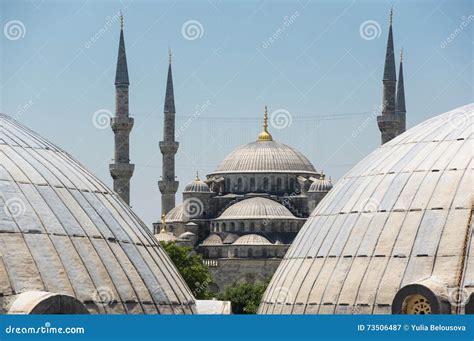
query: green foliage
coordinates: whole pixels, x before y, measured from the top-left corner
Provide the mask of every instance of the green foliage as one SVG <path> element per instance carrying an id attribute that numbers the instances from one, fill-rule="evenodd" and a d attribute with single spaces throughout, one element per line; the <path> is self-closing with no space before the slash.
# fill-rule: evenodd
<path id="1" fill-rule="evenodd" d="M 231 301 L 232 305 L 232 312 L 235 314 L 256 314 L 258 307 L 263 296 L 265 290 L 269 283 L 269 279 L 263 283 L 254 283 L 256 284 L 249 283 L 235 284 L 225 289 L 224 292 L 218 294 L 217 298 L 220 300 Z"/>
<path id="2" fill-rule="evenodd" d="M 175 242 L 161 242 L 162 246 L 169 256 L 190 288 L 194 296 L 198 299 L 207 299 L 212 298 L 212 294 L 209 291 L 209 287 L 212 282 L 212 276 L 207 266 L 203 264 L 201 256 L 196 254 L 191 247 L 178 246 Z"/>

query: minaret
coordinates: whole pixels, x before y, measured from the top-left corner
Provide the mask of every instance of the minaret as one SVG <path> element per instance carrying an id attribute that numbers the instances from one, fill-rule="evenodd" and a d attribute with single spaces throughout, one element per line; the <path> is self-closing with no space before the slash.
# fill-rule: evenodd
<path id="1" fill-rule="evenodd" d="M 381 132 L 381 140 L 382 144 L 386 143 L 396 136 L 400 134 L 400 123 L 399 118 L 395 114 L 396 88 L 396 74 L 394 53 L 393 36 L 392 30 L 393 8 L 390 10 L 389 29 L 388 40 L 387 44 L 383 80 L 383 91 L 382 114 L 376 118 Z"/>
<path id="2" fill-rule="evenodd" d="M 162 209 L 162 213 L 168 212 L 175 207 L 175 195 L 178 188 L 179 182 L 175 180 L 175 155 L 179 147 L 179 143 L 175 141 L 175 109 L 171 61 L 171 49 L 169 52 L 169 63 L 166 90 L 164 108 L 164 112 L 163 141 L 158 142 L 162 155 L 162 179 L 157 182 L 161 193 Z"/>
<path id="3" fill-rule="evenodd" d="M 400 117 L 401 122 L 400 127 L 400 133 L 405 132 L 406 128 L 406 116 L 405 95 L 404 91 L 403 68 L 403 47 L 400 52 L 399 78 L 397 85 L 397 92 L 395 110 L 396 114 Z"/>
<path id="4" fill-rule="evenodd" d="M 115 82 L 116 93 L 115 100 L 115 117 L 111 118 L 111 127 L 115 136 L 115 144 L 114 163 L 109 165 L 110 172 L 113 179 L 113 183 L 114 191 L 119 194 L 122 199 L 128 204 L 130 203 L 130 182 L 134 169 L 134 165 L 130 164 L 129 153 L 129 136 L 134 122 L 133 118 L 129 118 L 129 82 L 125 46 L 123 32 L 123 17 L 121 14 L 120 21 L 121 26 Z"/>

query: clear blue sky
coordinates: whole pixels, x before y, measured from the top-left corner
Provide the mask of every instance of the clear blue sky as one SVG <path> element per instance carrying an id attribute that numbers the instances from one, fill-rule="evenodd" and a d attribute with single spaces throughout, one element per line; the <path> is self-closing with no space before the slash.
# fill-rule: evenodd
<path id="1" fill-rule="evenodd" d="M 173 66 L 177 115 L 177 130 L 200 107 L 207 106 L 179 135 L 180 147 L 177 156 L 177 175 L 181 185 L 177 197 L 179 203 L 183 186 L 193 178 L 196 170 L 206 175 L 235 147 L 254 140 L 260 129 L 263 105 L 269 105 L 269 113 L 282 108 L 291 114 L 292 124 L 283 129 L 270 128 L 275 139 L 299 149 L 310 159 L 318 170 L 322 169 L 336 180 L 380 144 L 380 138 L 376 122 L 370 115 L 381 103 L 381 83 L 390 5 L 394 5 L 394 35 L 396 51 L 403 45 L 405 51 L 404 64 L 408 127 L 413 126 L 428 118 L 472 101 L 473 95 L 473 10 L 471 1 L 215 1 L 50 1 L 46 0 L 0 1 L 1 34 L 0 39 L 0 110 L 14 117 L 68 151 L 107 184 L 112 185 L 108 167 L 113 154 L 113 134 L 110 128 L 98 129 L 93 121 L 94 113 L 102 109 L 114 112 L 114 79 L 120 23 L 113 18 L 121 8 L 125 17 L 125 35 L 130 81 L 130 112 L 136 121 L 131 136 L 131 160 L 137 165 L 132 181 L 131 205 L 149 226 L 160 214 L 160 195 L 157 185 L 161 172 L 161 156 L 157 145 L 162 136 L 162 117 L 168 47 L 173 49 Z M 191 20 L 197 21 L 197 37 L 192 30 L 183 35 L 183 25 Z"/>

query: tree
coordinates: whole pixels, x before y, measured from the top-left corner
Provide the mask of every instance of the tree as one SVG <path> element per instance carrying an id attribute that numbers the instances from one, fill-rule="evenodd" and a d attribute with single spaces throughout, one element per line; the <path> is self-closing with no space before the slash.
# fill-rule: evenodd
<path id="1" fill-rule="evenodd" d="M 207 266 L 203 264 L 201 256 L 197 255 L 192 249 L 191 247 L 178 246 L 175 242 L 161 242 L 162 246 L 169 256 L 175 265 L 194 295 L 198 299 L 207 299 L 212 298 L 212 294 L 209 291 L 209 287 L 212 282 L 212 276 Z"/>
<path id="2" fill-rule="evenodd" d="M 231 286 L 226 288 L 223 292 L 218 294 L 217 298 L 220 300 L 231 301 L 232 307 L 232 312 L 235 314 L 256 314 L 259 305 L 265 291 L 269 283 L 269 280 L 267 280 L 263 283 L 249 283 L 235 284 Z"/>

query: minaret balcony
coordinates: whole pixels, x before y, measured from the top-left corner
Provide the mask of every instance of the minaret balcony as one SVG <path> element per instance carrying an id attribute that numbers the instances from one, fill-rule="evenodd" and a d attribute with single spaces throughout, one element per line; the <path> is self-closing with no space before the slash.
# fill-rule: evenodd
<path id="1" fill-rule="evenodd" d="M 176 154 L 177 151 L 179 146 L 179 142 L 173 141 L 160 141 L 159 143 L 159 147 L 161 151 L 162 154 Z"/>
<path id="2" fill-rule="evenodd" d="M 134 123 L 134 119 L 130 117 L 122 116 L 115 116 L 117 117 L 112 117 L 110 121 L 112 130 L 115 132 L 120 131 L 125 131 L 130 132 L 132 128 Z"/>
<path id="3" fill-rule="evenodd" d="M 178 189 L 179 183 L 179 181 L 160 180 L 158 183 L 159 189 L 161 193 L 176 193 Z"/>
<path id="4" fill-rule="evenodd" d="M 135 164 L 125 163 L 115 163 L 109 165 L 109 169 L 111 174 L 114 179 L 119 178 L 129 178 L 133 175 L 134 169 Z"/>

